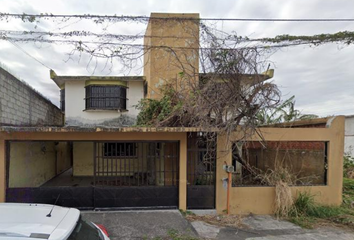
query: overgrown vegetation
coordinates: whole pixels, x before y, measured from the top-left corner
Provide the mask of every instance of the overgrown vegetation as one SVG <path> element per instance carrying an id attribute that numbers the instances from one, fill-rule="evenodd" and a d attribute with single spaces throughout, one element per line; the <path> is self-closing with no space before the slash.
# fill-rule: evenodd
<path id="1" fill-rule="evenodd" d="M 346 155 L 343 160 L 343 177 L 346 178 L 354 178 L 354 158 L 352 156 Z"/>
<path id="2" fill-rule="evenodd" d="M 140 101 L 136 108 L 140 110 L 137 119 L 137 126 L 156 126 L 158 122 L 162 122 L 169 116 L 174 112 L 179 111 L 182 106 L 182 100 L 178 100 L 176 96 L 177 94 L 174 88 L 168 84 L 165 84 L 161 89 L 162 99 L 155 99 L 145 98 Z"/>
<path id="3" fill-rule="evenodd" d="M 295 109 L 295 97 L 294 95 L 288 99 L 284 100 L 279 106 L 271 108 L 266 108 L 260 109 L 260 110 L 257 114 L 257 121 L 259 125 L 276 124 L 274 123 L 290 122 L 298 120 L 302 120 L 318 118 L 318 116 L 314 114 L 302 114 L 299 110 Z"/>
<path id="4" fill-rule="evenodd" d="M 269 183 L 274 185 L 275 187 L 275 212 L 276 216 L 281 217 L 288 216 L 289 212 L 290 212 L 293 205 L 293 198 L 292 193 L 290 187 L 293 183 L 291 174 L 286 168 L 282 167 L 279 167 L 273 171 L 268 175 L 268 179 Z"/>
<path id="5" fill-rule="evenodd" d="M 301 192 L 297 197 L 294 202 L 293 207 L 290 212 L 289 220 L 297 224 L 302 227 L 308 228 L 312 228 L 319 224 L 335 224 L 346 225 L 352 228 L 354 227 L 354 211 L 351 206 L 344 203 L 340 206 L 329 206 L 321 205 L 315 202 L 315 196 L 307 192 Z M 350 184 L 354 186 L 354 180 L 349 180 Z M 351 196 L 354 197 L 354 195 Z"/>
<path id="6" fill-rule="evenodd" d="M 183 217 L 184 216 L 185 217 L 191 215 L 191 216 L 195 216 L 197 214 L 195 214 L 191 211 L 187 210 L 185 211 L 181 209 L 179 209 L 179 210 Z"/>
<path id="7" fill-rule="evenodd" d="M 343 225 L 354 229 L 354 181 L 352 171 L 353 173 L 354 165 L 353 158 L 345 155 L 344 160 L 344 167 L 343 190 L 343 202 L 341 206 L 326 206 L 319 204 L 315 202 L 315 196 L 308 192 L 299 193 L 297 197 L 294 202 L 293 206 L 289 212 L 289 220 L 303 227 L 308 228 L 312 228 L 318 224 L 322 223 L 326 224 L 330 224 Z"/>
<path id="8" fill-rule="evenodd" d="M 195 237 L 184 234 L 179 233 L 178 231 L 174 229 L 171 229 L 167 231 L 167 235 L 169 236 L 163 237 L 156 237 L 152 239 L 154 240 L 196 240 L 201 239 L 196 237 Z M 149 239 L 151 238 L 145 237 L 143 239 Z"/>
<path id="9" fill-rule="evenodd" d="M 202 221 L 212 225 L 223 226 L 238 228 L 244 228 L 248 227 L 242 222 L 242 216 L 240 215 L 226 214 L 222 214 L 220 215 L 188 215 L 187 214 L 186 219 L 190 221 Z"/>
<path id="10" fill-rule="evenodd" d="M 286 43 L 294 45 L 300 45 L 307 44 L 317 46 L 328 43 L 342 43 L 346 45 L 349 45 L 354 43 L 354 32 L 346 31 L 342 31 L 337 33 L 329 34 L 321 34 L 310 36 L 300 36 L 302 35 L 297 36 L 285 34 L 283 35 L 279 35 L 273 38 L 267 38 L 257 39 L 260 41 L 266 43 L 279 43 L 286 44 Z"/>

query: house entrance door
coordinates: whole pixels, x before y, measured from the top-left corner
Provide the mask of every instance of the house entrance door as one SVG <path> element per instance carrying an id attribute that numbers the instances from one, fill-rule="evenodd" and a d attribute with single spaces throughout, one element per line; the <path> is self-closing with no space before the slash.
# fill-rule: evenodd
<path id="1" fill-rule="evenodd" d="M 215 186 L 216 164 L 216 155 L 215 151 L 207 147 L 208 144 L 201 140 L 194 134 L 188 138 L 187 173 L 187 209 L 215 209 Z"/>

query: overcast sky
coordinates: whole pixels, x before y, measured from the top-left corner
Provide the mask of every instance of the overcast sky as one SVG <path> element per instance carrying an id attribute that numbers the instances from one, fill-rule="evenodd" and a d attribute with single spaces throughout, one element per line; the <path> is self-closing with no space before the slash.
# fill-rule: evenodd
<path id="1" fill-rule="evenodd" d="M 349 18 L 354 18 L 354 1 L 340 0 L 231 0 L 200 0 L 196 1 L 188 0 L 132 0 L 128 1 L 98 0 L 0 0 L 0 11 L 10 13 L 42 13 L 63 14 L 148 15 L 153 12 L 199 13 L 202 18 Z M 323 116 L 344 114 L 349 115 L 354 114 L 354 45 L 345 47 L 334 44 L 329 44 L 324 46 L 313 48 L 303 46 L 283 49 L 271 56 L 270 60 L 275 63 L 275 71 L 274 82 L 278 84 L 285 98 L 296 95 L 296 108 L 305 113 L 311 113 Z M 322 33 L 332 33 L 345 30 L 354 31 L 354 22 L 321 23 L 315 22 L 229 22 L 220 25 L 221 30 L 234 31 L 239 35 L 255 38 L 260 37 L 270 37 L 281 34 L 304 35 L 310 35 Z M 5 65 L 11 71 L 58 105 L 59 99 L 59 90 L 49 77 L 49 69 L 34 60 L 13 45 L 5 41 L 0 41 L 0 62 Z M 68 47 L 46 44 L 42 45 L 18 43 L 18 45 L 45 65 L 53 69 L 60 75 L 92 75 L 92 66 L 87 66 L 88 58 L 66 62 Z M 58 26 L 50 21 L 39 25 L 39 30 L 52 31 L 90 30 L 99 32 L 103 29 L 90 22 L 81 21 L 77 22 L 73 21 Z M 131 24 L 113 24 L 108 26 L 107 32 L 123 34 L 143 34 L 146 26 L 142 24 L 129 23 Z M 35 25 L 18 21 L 0 22 L 0 30 L 34 30 Z M 113 67 L 112 71 L 100 68 L 94 73 L 98 75 L 123 75 L 118 67 Z M 137 70 L 129 73 L 131 75 L 142 75 L 141 71 Z"/>

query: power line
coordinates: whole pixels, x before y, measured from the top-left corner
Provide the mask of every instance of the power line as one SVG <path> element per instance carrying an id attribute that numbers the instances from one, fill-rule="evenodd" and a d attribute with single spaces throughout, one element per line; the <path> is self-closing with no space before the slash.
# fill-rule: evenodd
<path id="1" fill-rule="evenodd" d="M 28 56 L 36 61 L 43 66 L 49 69 L 52 69 L 46 65 L 31 55 L 15 43 L 16 42 L 9 41 L 10 43 L 14 45 L 14 46 L 20 50 Z"/>
<path id="2" fill-rule="evenodd" d="M 142 20 L 147 21 L 152 19 L 161 20 L 189 20 L 193 21 L 197 20 L 204 21 L 239 21 L 262 22 L 354 22 L 354 18 L 300 18 L 296 19 L 292 18 L 202 18 L 180 17 L 156 17 L 140 16 L 136 16 L 120 15 L 122 16 L 114 15 L 106 15 L 76 14 L 71 15 L 59 14 L 26 14 L 0 13 L 0 18 L 9 17 L 20 18 L 26 20 L 35 20 L 35 18 L 69 18 L 92 19 L 105 19 L 128 20 Z"/>
<path id="3" fill-rule="evenodd" d="M 118 39 L 135 40 L 145 38 L 174 39 L 194 39 L 194 37 L 180 36 L 161 36 L 134 34 L 120 34 L 100 33 L 96 33 L 88 31 L 75 31 L 62 32 L 40 31 L 29 31 L 7 30 L 0 30 L 0 37 L 5 38 L 6 38 L 7 33 L 9 35 L 21 36 L 22 35 L 34 35 L 54 37 L 61 37 L 65 38 L 70 37 L 91 37 L 89 36 L 96 37 L 113 38 Z"/>
<path id="4" fill-rule="evenodd" d="M 125 43 L 114 42 L 92 41 L 72 40 L 54 39 L 32 38 L 22 38 L 6 37 L 2 37 L 0 40 L 7 40 L 11 42 L 31 42 L 54 43 L 77 44 L 91 44 L 117 46 L 137 48 L 161 48 L 175 50 L 215 50 L 229 50 L 252 49 L 259 49 L 280 48 L 303 45 L 314 44 L 317 42 L 305 42 L 287 43 L 283 44 L 265 45 L 267 46 L 261 45 L 257 46 L 233 47 L 228 48 L 226 47 L 182 47 L 178 46 L 156 45 L 133 44 Z"/>

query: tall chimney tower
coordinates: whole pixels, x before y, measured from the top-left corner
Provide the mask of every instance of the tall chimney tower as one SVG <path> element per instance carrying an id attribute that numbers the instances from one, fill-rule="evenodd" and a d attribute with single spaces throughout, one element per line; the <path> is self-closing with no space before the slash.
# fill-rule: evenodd
<path id="1" fill-rule="evenodd" d="M 190 84 L 198 83 L 199 75 L 199 14 L 181 14 L 159 13 L 152 13 L 148 24 L 144 39 L 144 48 L 145 52 L 144 59 L 144 74 L 146 78 L 147 88 L 147 93 L 145 97 L 153 99 L 160 99 L 162 96 L 160 92 L 161 88 L 164 84 L 168 83 L 175 87 L 178 91 L 188 91 Z"/>

